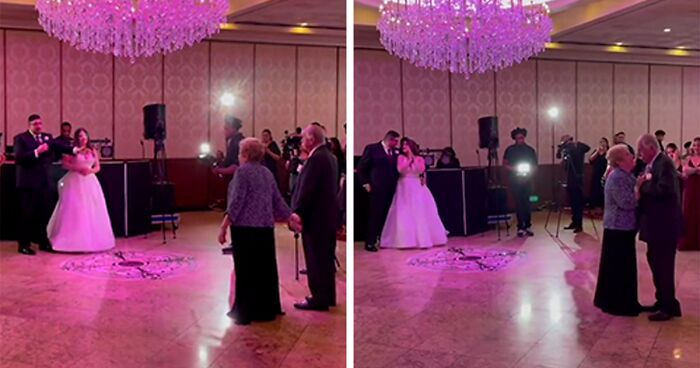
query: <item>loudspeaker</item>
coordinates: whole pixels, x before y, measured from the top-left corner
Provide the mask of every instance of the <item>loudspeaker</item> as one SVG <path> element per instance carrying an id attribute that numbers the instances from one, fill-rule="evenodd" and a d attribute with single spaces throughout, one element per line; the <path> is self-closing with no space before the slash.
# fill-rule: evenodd
<path id="1" fill-rule="evenodd" d="M 498 148 L 499 144 L 498 123 L 498 118 L 494 116 L 490 116 L 486 117 L 482 117 L 478 119 L 479 131 L 479 148 Z"/>
<path id="2" fill-rule="evenodd" d="M 165 104 L 151 104 L 143 107 L 144 123 L 144 139 L 161 140 L 166 139 L 166 123 Z"/>

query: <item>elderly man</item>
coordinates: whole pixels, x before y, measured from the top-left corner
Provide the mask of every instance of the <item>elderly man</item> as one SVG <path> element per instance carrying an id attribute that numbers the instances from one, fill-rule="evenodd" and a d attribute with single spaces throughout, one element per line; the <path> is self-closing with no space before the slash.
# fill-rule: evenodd
<path id="1" fill-rule="evenodd" d="M 664 321 L 681 316 L 681 309 L 679 301 L 675 297 L 675 285 L 674 281 L 676 248 L 678 243 L 681 231 L 681 215 L 679 182 L 677 172 L 671 159 L 662 153 L 655 135 L 645 134 L 638 139 L 638 150 L 640 157 L 646 164 L 646 170 L 638 176 L 637 187 L 639 197 L 640 225 L 640 239 L 648 244 L 647 259 L 652 272 L 654 285 L 656 289 L 656 302 L 652 308 L 657 312 L 648 318 L 653 321 Z"/>
<path id="2" fill-rule="evenodd" d="M 338 180 L 337 160 L 325 144 L 325 135 L 322 128 L 316 125 L 309 125 L 302 133 L 302 149 L 308 153 L 308 157 L 300 173 L 297 186 L 292 197 L 292 208 L 294 213 L 290 222 L 290 228 L 301 231 L 307 270 L 308 284 L 311 294 L 304 302 L 294 304 L 295 308 L 305 310 L 315 310 L 324 311 L 335 305 L 335 267 L 336 227 L 338 208 L 336 199 Z"/>

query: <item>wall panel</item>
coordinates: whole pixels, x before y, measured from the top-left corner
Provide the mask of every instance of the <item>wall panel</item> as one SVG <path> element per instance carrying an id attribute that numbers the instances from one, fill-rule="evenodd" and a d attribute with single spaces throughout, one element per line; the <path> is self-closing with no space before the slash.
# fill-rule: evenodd
<path id="1" fill-rule="evenodd" d="M 613 123 L 615 132 L 624 131 L 627 137 L 627 143 L 635 145 L 638 137 L 642 134 L 648 132 L 649 90 L 649 82 L 648 78 L 649 66 L 645 65 L 614 64 L 614 118 Z"/>
<path id="2" fill-rule="evenodd" d="M 43 33 L 24 31 L 6 31 L 6 59 L 7 79 L 6 83 L 7 105 L 7 124 L 8 144 L 13 136 L 27 129 L 27 119 L 30 114 L 37 113 L 41 115 L 44 125 L 44 130 L 55 135 L 59 132 L 61 107 L 60 66 L 60 43 Z"/>
<path id="3" fill-rule="evenodd" d="M 611 145 L 613 132 L 612 119 L 613 96 L 612 91 L 612 65 L 604 63 L 590 63 L 578 62 L 577 83 L 577 135 L 579 140 L 590 145 L 592 149 L 596 148 L 601 137 L 607 137 Z"/>
<path id="4" fill-rule="evenodd" d="M 386 132 L 391 129 L 402 132 L 401 74 L 399 61 L 385 52 L 369 50 L 355 50 L 354 73 L 355 82 L 354 89 L 354 104 L 355 108 L 354 119 L 354 149 L 357 155 L 361 155 L 365 145 L 381 140 Z M 419 140 L 424 137 L 415 137 Z"/>
<path id="5" fill-rule="evenodd" d="M 659 129 L 663 129 L 666 133 L 664 143 L 669 143 L 673 142 L 678 145 L 681 138 L 681 120 L 682 98 L 681 67 L 669 66 L 651 66 L 650 95 L 650 132 L 652 133 Z"/>
<path id="6" fill-rule="evenodd" d="M 285 130 L 292 131 L 295 127 L 296 62 L 295 47 L 289 46 L 257 45 L 255 61 L 255 89 L 256 93 L 255 106 L 255 129 L 256 133 L 266 128 L 270 129 L 274 137 L 281 140 Z"/>
<path id="7" fill-rule="evenodd" d="M 480 154 L 482 163 L 486 161 L 486 150 L 481 150 L 477 155 L 478 143 L 478 118 L 485 116 L 490 116 L 494 114 L 494 73 L 487 73 L 471 76 L 468 80 L 460 75 L 451 75 L 451 83 L 452 137 L 452 143 L 462 166 L 474 166 L 478 164 Z"/>
<path id="8" fill-rule="evenodd" d="M 404 135 L 417 141 L 421 148 L 439 149 L 451 144 L 450 133 L 450 104 L 448 74 L 446 73 L 417 68 L 403 61 L 403 100 L 404 122 Z"/>
<path id="9" fill-rule="evenodd" d="M 113 94 L 113 71 L 112 58 L 110 55 L 82 52 L 62 42 L 62 81 L 63 109 L 62 120 L 71 122 L 74 131 L 80 127 L 87 129 L 92 139 L 113 139 Z"/>
<path id="10" fill-rule="evenodd" d="M 197 157 L 201 143 L 208 141 L 209 118 L 208 113 L 209 104 L 208 95 L 208 69 L 209 43 L 201 43 L 192 47 L 186 48 L 178 52 L 165 56 L 164 83 L 164 101 L 167 107 L 167 137 L 166 144 L 168 157 L 178 158 Z"/>
<path id="11" fill-rule="evenodd" d="M 321 47 L 298 47 L 298 75 L 297 98 L 297 112 L 296 121 L 299 126 L 306 126 L 312 122 L 317 121 L 324 125 L 329 136 L 335 136 L 337 111 L 336 101 L 337 95 L 337 52 L 335 48 Z"/>
<path id="12" fill-rule="evenodd" d="M 527 61 L 496 73 L 496 91 L 495 110 L 499 120 L 500 155 L 504 153 L 506 147 L 511 144 L 510 131 L 518 126 L 528 130 L 527 143 L 537 150 L 537 130 L 536 126 L 537 120 L 536 61 Z"/>
<path id="13" fill-rule="evenodd" d="M 346 96 L 346 52 L 344 48 L 338 50 L 339 53 L 338 58 L 338 90 L 337 88 L 338 95 L 337 97 L 338 107 L 337 128 L 338 136 L 342 144 L 345 144 L 346 140 L 346 130 L 343 126 L 347 123 Z"/>
<path id="14" fill-rule="evenodd" d="M 561 135 L 568 134 L 572 136 L 576 136 L 576 75 L 574 62 L 552 61 L 543 61 L 538 61 L 538 114 L 539 118 L 538 141 L 538 148 L 539 160 L 543 163 L 551 163 L 552 157 L 552 144 L 559 144 Z M 552 108 L 557 108 L 559 112 L 558 117 L 552 119 L 547 112 Z M 552 126 L 554 130 L 554 142 L 552 142 Z"/>
<path id="15" fill-rule="evenodd" d="M 161 103 L 163 91 L 163 56 L 157 56 L 139 60 L 132 64 L 128 59 L 115 58 L 115 65 L 114 96 L 115 102 L 115 154 L 117 158 L 123 159 L 140 158 L 144 156 L 150 158 L 153 154 L 152 141 L 143 142 L 143 107 L 150 104 Z"/>
<path id="16" fill-rule="evenodd" d="M 682 124 L 683 138 L 683 142 L 689 141 L 696 137 L 700 137 L 700 68 L 688 67 L 683 67 L 683 120 Z"/>
<path id="17" fill-rule="evenodd" d="M 211 110 L 210 142 L 213 152 L 217 150 L 226 151 L 225 139 L 223 131 L 225 116 L 231 114 L 242 120 L 243 126 L 241 130 L 244 135 L 248 137 L 254 135 L 253 109 L 254 93 L 254 46 L 249 44 L 241 44 L 213 42 L 211 46 L 211 85 L 210 102 Z M 221 98 L 226 92 L 234 96 L 233 106 L 222 105 Z M 262 129 L 258 129 L 255 133 L 259 136 Z"/>

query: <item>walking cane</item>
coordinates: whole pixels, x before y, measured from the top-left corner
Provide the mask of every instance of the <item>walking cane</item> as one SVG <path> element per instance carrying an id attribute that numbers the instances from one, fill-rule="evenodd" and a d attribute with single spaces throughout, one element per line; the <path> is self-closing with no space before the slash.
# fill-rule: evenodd
<path id="1" fill-rule="evenodd" d="M 298 251 L 299 244 L 299 233 L 295 231 L 294 235 L 295 243 L 295 277 L 298 282 L 299 279 L 299 249 Z"/>

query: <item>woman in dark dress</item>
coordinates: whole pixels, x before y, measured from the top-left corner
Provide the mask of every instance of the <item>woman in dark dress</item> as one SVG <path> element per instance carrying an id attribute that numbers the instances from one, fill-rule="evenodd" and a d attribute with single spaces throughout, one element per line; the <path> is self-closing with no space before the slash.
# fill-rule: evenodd
<path id="1" fill-rule="evenodd" d="M 636 240 L 637 226 L 636 217 L 637 199 L 635 193 L 636 180 L 631 173 L 635 166 L 635 159 L 625 144 L 619 144 L 612 147 L 608 152 L 607 157 L 612 170 L 607 177 L 604 190 L 605 197 L 604 229 L 600 261 L 594 301 L 594 305 L 609 314 L 624 316 L 636 316 L 643 310 L 638 300 L 636 250 Z"/>
<path id="2" fill-rule="evenodd" d="M 691 148 L 691 152 L 687 158 L 682 168 L 682 177 L 684 180 L 683 210 L 684 228 L 685 232 L 682 240 L 679 246 L 679 250 L 700 250 L 700 137 L 695 137 Z"/>
<path id="3" fill-rule="evenodd" d="M 279 147 L 273 139 L 271 131 L 268 129 L 264 129 L 262 132 L 262 143 L 265 148 L 265 155 L 263 161 L 263 165 L 269 169 L 272 173 L 276 181 L 277 179 L 277 174 L 278 162 L 281 157 L 281 152 Z"/>
<path id="4" fill-rule="evenodd" d="M 437 161 L 436 168 L 460 168 L 461 166 L 459 159 L 456 157 L 456 153 L 452 147 L 445 147 L 442 151 L 439 160 Z"/>
<path id="5" fill-rule="evenodd" d="M 589 204 L 591 208 L 602 208 L 604 204 L 604 195 L 602 179 L 607 169 L 607 162 L 606 155 L 609 148 L 609 143 L 606 137 L 600 139 L 598 148 L 592 152 L 592 153 L 589 157 L 589 162 L 592 166 L 592 171 Z"/>
<path id="6" fill-rule="evenodd" d="M 226 231 L 230 227 L 233 252 L 235 279 L 235 302 L 228 315 L 236 320 L 236 324 L 248 324 L 253 321 L 270 321 L 282 314 L 276 257 L 274 228 L 275 220 L 288 220 L 292 214 L 282 197 L 270 171 L 261 162 L 265 154 L 265 147 L 257 138 L 248 138 L 241 141 L 239 157 L 240 165 L 228 188 L 228 208 L 220 229 L 219 240 L 221 244 L 226 244 Z"/>

